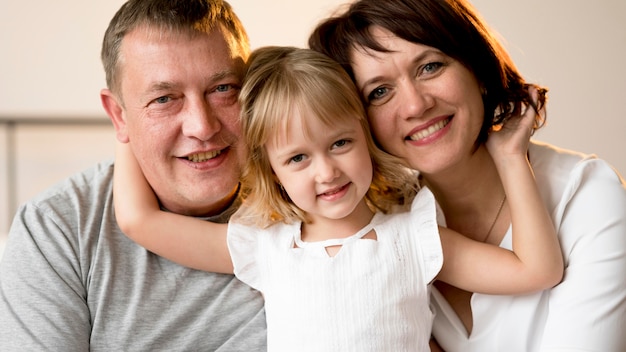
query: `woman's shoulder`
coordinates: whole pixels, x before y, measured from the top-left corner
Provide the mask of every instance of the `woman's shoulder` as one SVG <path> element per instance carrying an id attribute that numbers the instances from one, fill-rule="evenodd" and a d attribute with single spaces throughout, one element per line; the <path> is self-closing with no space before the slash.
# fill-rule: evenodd
<path id="1" fill-rule="evenodd" d="M 578 164 L 587 160 L 598 159 L 594 154 L 587 154 L 572 150 L 558 147 L 548 143 L 532 140 L 529 146 L 529 159 L 534 169 L 546 169 L 561 170 L 567 172 L 575 168 Z"/>
<path id="2" fill-rule="evenodd" d="M 589 154 L 558 147 L 544 142 L 532 141 L 529 146 L 529 159 L 536 177 L 547 179 L 554 179 L 566 182 L 578 174 L 587 172 L 590 168 L 599 172 L 612 174 L 617 179 L 621 178 L 615 169 L 613 169 L 609 163 L 593 154 Z"/>
<path id="3" fill-rule="evenodd" d="M 558 147 L 542 142 L 532 141 L 529 147 L 529 159 L 540 191 L 549 208 L 559 203 L 568 202 L 574 195 L 582 189 L 589 189 L 589 194 L 596 194 L 596 197 L 604 197 L 610 193 L 623 194 L 624 182 L 621 176 L 609 163 L 593 154 L 587 154 Z"/>

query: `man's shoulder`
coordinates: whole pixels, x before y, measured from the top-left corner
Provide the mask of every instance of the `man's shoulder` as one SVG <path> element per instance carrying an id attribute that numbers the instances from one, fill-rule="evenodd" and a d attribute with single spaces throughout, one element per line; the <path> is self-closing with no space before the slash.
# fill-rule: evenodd
<path id="1" fill-rule="evenodd" d="M 113 160 L 98 162 L 93 166 L 72 175 L 58 182 L 35 196 L 27 202 L 34 205 L 43 205 L 51 202 L 54 203 L 61 201 L 71 204 L 77 201 L 100 198 L 112 191 L 113 171 Z"/>

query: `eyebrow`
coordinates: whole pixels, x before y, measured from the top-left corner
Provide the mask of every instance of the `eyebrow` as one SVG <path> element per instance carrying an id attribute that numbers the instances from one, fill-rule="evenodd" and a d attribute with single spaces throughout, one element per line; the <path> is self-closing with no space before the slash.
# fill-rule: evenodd
<path id="1" fill-rule="evenodd" d="M 147 90 L 148 94 L 155 92 L 163 91 L 165 90 L 169 90 L 176 86 L 177 85 L 172 82 L 166 81 L 159 81 L 161 82 L 156 82 L 150 85 L 148 89 Z"/>
<path id="2" fill-rule="evenodd" d="M 214 82 L 222 80 L 226 78 L 233 77 L 239 79 L 239 77 L 235 71 L 231 69 L 227 69 L 218 72 L 210 76 L 208 80 L 210 82 Z"/>

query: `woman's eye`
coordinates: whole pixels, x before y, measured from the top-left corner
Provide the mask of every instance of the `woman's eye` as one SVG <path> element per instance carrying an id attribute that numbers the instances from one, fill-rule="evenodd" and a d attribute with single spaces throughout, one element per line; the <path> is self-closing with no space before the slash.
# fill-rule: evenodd
<path id="1" fill-rule="evenodd" d="M 387 92 L 387 88 L 381 87 L 377 87 L 379 88 L 375 88 L 368 96 L 368 101 L 373 101 L 381 98 L 384 97 Z"/>
<path id="2" fill-rule="evenodd" d="M 432 62 L 423 66 L 422 71 L 426 74 L 431 74 L 437 72 L 443 65 L 443 63 L 439 62 Z"/>

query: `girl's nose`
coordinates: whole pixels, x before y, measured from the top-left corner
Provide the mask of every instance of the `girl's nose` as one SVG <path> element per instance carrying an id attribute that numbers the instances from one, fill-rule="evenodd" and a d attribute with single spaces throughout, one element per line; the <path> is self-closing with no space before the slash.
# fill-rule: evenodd
<path id="1" fill-rule="evenodd" d="M 328 158 L 320 158 L 316 163 L 316 182 L 321 183 L 327 183 L 332 181 L 339 176 L 339 171 L 336 166 L 334 162 Z"/>

